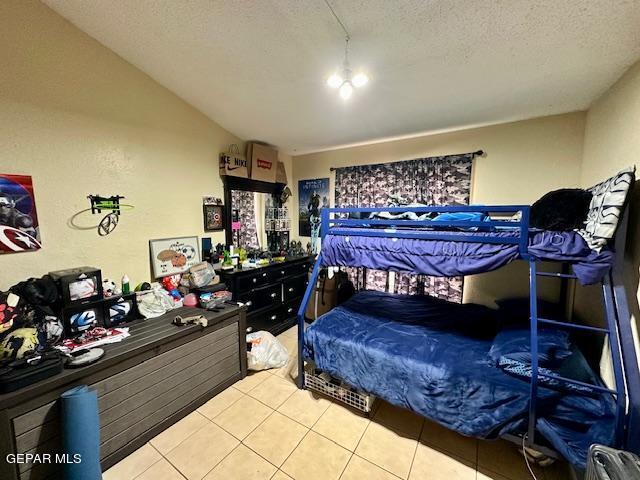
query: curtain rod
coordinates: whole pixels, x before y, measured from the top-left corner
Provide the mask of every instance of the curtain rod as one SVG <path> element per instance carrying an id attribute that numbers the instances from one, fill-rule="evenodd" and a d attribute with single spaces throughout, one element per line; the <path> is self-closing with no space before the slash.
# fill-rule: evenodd
<path id="1" fill-rule="evenodd" d="M 442 156 L 452 156 L 457 155 L 455 156 L 472 155 L 473 157 L 485 155 L 483 154 L 486 153 L 482 150 L 478 150 L 476 151 L 459 154 L 455 154 L 445 155 Z M 341 167 L 330 167 L 329 171 L 334 171 L 338 168 L 343 168 Z"/>

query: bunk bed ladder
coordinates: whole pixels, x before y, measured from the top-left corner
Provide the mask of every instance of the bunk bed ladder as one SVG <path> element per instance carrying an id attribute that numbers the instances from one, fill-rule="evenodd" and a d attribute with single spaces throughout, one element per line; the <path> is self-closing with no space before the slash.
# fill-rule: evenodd
<path id="1" fill-rule="evenodd" d="M 574 274 L 537 271 L 537 265 L 535 259 L 529 259 L 530 275 L 530 317 L 531 339 L 531 364 L 532 368 L 531 379 L 529 418 L 527 433 L 527 443 L 531 446 L 535 445 L 536 403 L 539 377 L 589 388 L 595 391 L 614 395 L 616 400 L 615 446 L 619 448 L 624 446 L 625 416 L 626 402 L 624 377 L 620 344 L 617 311 L 609 274 L 602 280 L 603 295 L 605 306 L 606 328 L 594 327 L 539 317 L 537 309 L 537 277 L 549 277 L 559 279 L 577 279 Z M 544 374 L 539 372 L 538 350 L 538 329 L 539 325 L 548 325 L 552 327 L 587 331 L 600 333 L 608 336 L 611 352 L 616 388 L 612 389 L 587 383 L 553 374 Z"/>

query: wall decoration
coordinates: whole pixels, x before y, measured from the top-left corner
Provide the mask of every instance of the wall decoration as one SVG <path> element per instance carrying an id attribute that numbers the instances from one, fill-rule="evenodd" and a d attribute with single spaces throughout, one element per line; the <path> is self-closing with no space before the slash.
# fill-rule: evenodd
<path id="1" fill-rule="evenodd" d="M 318 247 L 317 242 L 320 232 L 320 209 L 329 207 L 329 178 L 320 178 L 322 179 L 300 180 L 298 185 L 299 207 L 299 236 L 311 236 L 311 241 L 312 251 L 315 253 Z"/>
<path id="2" fill-rule="evenodd" d="M 0 254 L 20 252 L 37 250 L 41 248 L 39 224 L 37 216 L 33 186 L 31 176 L 21 175 L 0 174 Z"/>
<path id="3" fill-rule="evenodd" d="M 199 241 L 196 235 L 191 237 L 181 237 L 162 239 L 149 240 L 151 261 L 153 269 L 153 274 L 154 278 L 158 278 L 176 274 L 180 274 L 188 271 L 190 267 L 200 262 Z"/>
<path id="4" fill-rule="evenodd" d="M 219 231 L 224 229 L 223 216 L 224 207 L 223 204 L 222 199 L 212 196 L 203 196 L 203 206 L 204 226 L 204 230 L 208 232 L 211 231 Z"/>
<path id="5" fill-rule="evenodd" d="M 114 195 L 109 197 L 105 197 L 98 195 L 88 195 L 87 198 L 90 202 L 90 207 L 79 211 L 69 219 L 68 224 L 71 227 L 78 230 L 88 230 L 97 229 L 99 236 L 107 236 L 116 228 L 119 222 L 120 216 L 124 211 L 133 209 L 135 207 L 130 204 L 124 204 L 119 201 L 126 197 L 119 195 Z M 98 214 L 103 215 L 100 221 L 97 225 L 91 224 L 87 225 L 83 225 L 78 222 L 79 217 L 88 212 L 94 215 Z"/>
<path id="6" fill-rule="evenodd" d="M 224 229 L 223 218 L 223 205 L 203 205 L 204 219 L 204 230 L 208 232 L 213 231 L 219 231 Z"/>

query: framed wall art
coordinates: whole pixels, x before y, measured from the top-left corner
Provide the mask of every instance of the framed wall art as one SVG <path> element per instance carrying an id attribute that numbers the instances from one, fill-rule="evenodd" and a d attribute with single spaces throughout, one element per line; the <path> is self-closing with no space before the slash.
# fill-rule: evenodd
<path id="1" fill-rule="evenodd" d="M 181 237 L 149 240 L 150 254 L 154 278 L 159 278 L 171 275 L 184 273 L 188 271 L 190 267 L 200 262 L 199 240 L 197 236 L 191 236 L 187 237 Z"/>
<path id="2" fill-rule="evenodd" d="M 208 232 L 213 231 L 219 231 L 224 229 L 223 217 L 224 205 L 203 205 L 204 225 L 204 230 Z"/>

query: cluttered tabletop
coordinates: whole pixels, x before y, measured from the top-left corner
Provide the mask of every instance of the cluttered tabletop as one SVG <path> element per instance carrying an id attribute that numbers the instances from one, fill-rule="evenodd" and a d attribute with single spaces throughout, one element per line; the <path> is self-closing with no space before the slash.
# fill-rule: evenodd
<path id="1" fill-rule="evenodd" d="M 45 391 L 51 390 L 64 385 L 68 385 L 77 380 L 107 368 L 135 355 L 140 352 L 193 333 L 204 328 L 209 328 L 221 323 L 237 314 L 241 307 L 231 303 L 224 303 L 211 310 L 193 307 L 180 307 L 156 318 L 140 318 L 110 329 L 109 340 L 99 339 L 92 345 L 84 345 L 82 351 L 86 352 L 88 348 L 99 348 L 104 351 L 104 355 L 99 359 L 85 366 L 77 368 L 66 368 L 54 375 L 49 376 L 39 381 L 8 393 L 0 394 L 0 409 L 7 408 L 34 397 Z M 192 323 L 176 324 L 176 317 L 186 320 L 200 320 Z"/>

